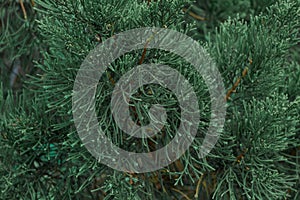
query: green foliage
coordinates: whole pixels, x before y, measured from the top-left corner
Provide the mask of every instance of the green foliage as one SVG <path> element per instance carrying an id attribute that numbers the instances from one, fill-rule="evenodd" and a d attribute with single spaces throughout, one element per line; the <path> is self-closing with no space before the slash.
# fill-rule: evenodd
<path id="1" fill-rule="evenodd" d="M 37 69 L 33 67 L 33 59 L 39 59 L 40 55 L 39 50 L 44 48 L 44 46 L 40 40 L 37 30 L 37 24 L 35 20 L 40 15 L 34 11 L 34 7 L 30 1 L 22 1 L 23 3 L 27 18 L 25 20 L 25 15 L 21 8 L 19 1 L 12 1 L 0 0 L 0 30 L 1 28 L 0 37 L 0 74 L 4 89 L 6 90 L 12 87 L 16 90 L 21 88 L 23 83 L 27 79 L 26 75 L 39 73 Z"/>
<path id="2" fill-rule="evenodd" d="M 45 115 L 45 105 L 37 102 L 37 98 L 32 98 L 32 94 L 27 91 L 23 91 L 15 101 L 11 92 L 6 95 L 3 94 L 3 90 L 1 87 L 1 108 L 2 112 L 1 117 L 1 136 L 0 140 L 1 154 L 0 171 L 1 177 L 0 181 L 1 189 L 0 199 L 39 199 L 48 196 L 48 191 L 53 190 L 56 181 L 54 178 L 58 167 L 61 165 L 59 161 L 64 152 L 55 151 L 53 155 L 53 144 L 59 142 L 59 136 L 55 133 L 50 131 L 50 125 L 53 121 L 50 115 Z"/>
<path id="3" fill-rule="evenodd" d="M 114 172 L 113 175 L 109 175 L 103 187 L 105 193 L 106 191 L 108 195 L 104 198 L 104 200 L 113 199 L 122 199 L 127 200 L 136 199 L 138 200 L 145 199 L 138 196 L 138 193 L 143 191 L 144 183 L 135 178 L 125 177 L 127 176 L 123 173 L 119 172 Z M 134 185 L 130 185 L 131 180 Z M 150 197 L 152 196 L 150 195 L 146 195 Z"/>
<path id="4" fill-rule="evenodd" d="M 208 1 L 174 1 L 98 0 L 63 1 L 53 0 L 37 1 L 34 10 L 29 1 L 23 1 L 28 15 L 25 21 L 19 2 L 1 2 L 1 25 L 0 56 L 6 58 L 1 61 L 0 120 L 0 199 L 180 199 L 184 198 L 215 199 L 299 199 L 300 155 L 300 84 L 299 23 L 300 2 L 291 0 L 275 1 L 242 0 Z M 166 64 L 177 70 L 190 81 L 196 92 L 201 112 L 201 122 L 195 139 L 188 151 L 179 159 L 167 167 L 152 173 L 136 174 L 115 171 L 96 161 L 84 147 L 76 132 L 73 121 L 71 100 L 74 81 L 78 70 L 85 56 L 100 43 L 117 33 L 134 28 L 147 26 L 165 27 L 187 34 L 202 43 L 214 59 L 222 76 L 227 91 L 231 90 L 239 76 L 241 81 L 227 102 L 227 115 L 224 129 L 217 144 L 206 158 L 199 159 L 197 152 L 202 143 L 210 118 L 210 101 L 208 91 L 201 76 L 180 57 L 168 52 L 153 49 L 146 52 L 144 62 Z M 137 50 L 120 57 L 112 64 L 99 81 L 96 97 L 96 107 L 100 126 L 106 131 L 106 135 L 117 145 L 129 151 L 144 152 L 157 149 L 171 141 L 180 120 L 180 113 L 176 96 L 166 89 L 156 85 L 149 85 L 139 89 L 132 98 L 132 118 L 138 123 L 145 124 L 149 122 L 149 106 L 155 103 L 163 104 L 169 110 L 167 122 L 164 133 L 153 139 L 134 139 L 127 136 L 117 126 L 111 117 L 109 105 L 114 85 L 122 75 L 137 65 L 143 55 L 143 50 Z M 17 92 L 10 90 L 8 74 L 14 69 L 5 71 L 7 67 L 18 61 L 20 66 L 28 66 L 26 88 L 22 88 Z M 34 68 L 32 66 L 32 59 L 39 59 Z M 247 66 L 247 74 L 241 75 Z"/>
<path id="5" fill-rule="evenodd" d="M 228 132 L 236 137 L 236 141 L 232 141 L 235 145 L 236 150 L 232 157 L 222 170 L 224 170 L 220 175 L 221 182 L 218 186 L 214 194 L 217 199 L 225 199 L 227 194 L 229 199 L 238 199 L 243 196 L 247 199 L 281 199 L 287 195 L 286 191 L 300 178 L 294 175 L 292 175 L 280 169 L 286 165 L 287 158 L 283 156 L 281 152 L 293 146 L 299 146 L 299 141 L 295 140 L 296 127 L 299 123 L 299 116 L 296 112 L 300 102 L 295 102 L 291 105 L 285 95 L 275 94 L 270 98 L 267 97 L 264 101 L 254 99 L 248 102 L 244 101 L 242 108 L 235 107 L 232 111 L 232 117 L 228 119 L 226 125 Z M 241 160 L 237 163 L 235 158 L 242 154 Z M 293 169 L 297 169 L 294 164 Z"/>
<path id="6" fill-rule="evenodd" d="M 203 40 L 207 40 L 208 34 L 212 32 L 215 27 L 218 26 L 229 18 L 233 18 L 237 17 L 249 21 L 251 16 L 255 16 L 260 14 L 260 13 L 265 11 L 266 7 L 270 6 L 276 2 L 276 0 L 224 0 L 220 1 L 216 0 L 196 0 L 190 10 L 204 19 L 197 19 L 196 21 L 198 29 L 198 35 L 195 37 Z"/>
<path id="7" fill-rule="evenodd" d="M 298 5 L 288 4 L 282 6 L 278 5 L 270 8 L 267 15 L 263 15 L 251 18 L 249 25 L 245 22 L 237 20 L 229 20 L 220 26 L 220 30 L 217 32 L 216 36 L 210 39 L 210 52 L 215 57 L 216 61 L 219 65 L 225 81 L 225 85 L 232 86 L 235 80 L 241 73 L 245 67 L 249 67 L 248 75 L 244 78 L 240 88 L 241 92 L 239 92 L 231 99 L 236 103 L 236 99 L 240 99 L 239 94 L 243 95 L 242 101 L 253 97 L 260 99 L 264 98 L 280 88 L 285 86 L 284 78 L 287 76 L 284 72 L 285 69 L 290 69 L 291 64 L 287 59 L 289 53 L 288 49 L 296 45 L 299 40 L 297 36 L 299 27 L 299 22 L 295 20 L 295 16 L 299 15 L 299 9 Z"/>

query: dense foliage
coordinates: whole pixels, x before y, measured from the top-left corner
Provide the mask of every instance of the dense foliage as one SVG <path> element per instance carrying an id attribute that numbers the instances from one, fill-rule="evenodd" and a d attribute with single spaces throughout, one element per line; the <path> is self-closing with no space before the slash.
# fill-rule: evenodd
<path id="1" fill-rule="evenodd" d="M 0 25 L 0 73 L 1 77 L 0 100 L 0 199 L 158 199 L 295 199 L 300 199 L 300 49 L 299 45 L 300 11 L 300 0 L 227 0 L 223 1 L 211 0 L 198 1 L 180 0 L 78 0 L 10 1 L 0 0 Z M 199 42 L 210 54 L 216 63 L 221 74 L 227 91 L 227 112 L 225 126 L 216 146 L 205 158 L 199 160 L 197 151 L 202 142 L 210 120 L 210 101 L 207 88 L 201 76 L 177 55 L 157 49 L 134 51 L 122 56 L 114 62 L 99 81 L 96 97 L 97 116 L 101 126 L 112 141 L 119 146 L 130 151 L 145 152 L 156 149 L 170 142 L 178 127 L 180 112 L 175 94 L 164 88 L 156 85 L 143 86 L 133 97 L 131 113 L 134 120 L 141 124 L 149 123 L 148 107 L 152 104 L 160 103 L 169 109 L 166 127 L 161 136 L 150 139 L 138 139 L 128 138 L 112 120 L 109 108 L 111 94 L 116 83 L 122 75 L 140 63 L 164 63 L 177 70 L 191 82 L 196 92 L 201 113 L 201 122 L 195 139 L 189 149 L 182 157 L 164 169 L 153 172 L 138 174 L 116 171 L 98 162 L 82 144 L 74 125 L 72 113 L 72 89 L 77 72 L 86 55 L 99 44 L 117 33 L 139 27 L 158 27 L 172 29 L 186 34 Z"/>

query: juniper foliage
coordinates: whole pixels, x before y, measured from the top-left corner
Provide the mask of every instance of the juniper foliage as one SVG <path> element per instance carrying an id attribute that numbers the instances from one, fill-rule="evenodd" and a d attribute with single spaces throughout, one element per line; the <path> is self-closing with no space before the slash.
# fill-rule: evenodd
<path id="1" fill-rule="evenodd" d="M 194 199 L 299 199 L 300 155 L 300 81 L 299 52 L 300 2 L 291 0 L 273 1 L 244 0 L 208 1 L 179 1 L 110 0 L 74 1 L 45 0 L 37 1 L 1 2 L 1 32 L 0 49 L 1 57 L 0 124 L 0 179 L 1 199 Z M 193 86 L 197 95 L 201 114 L 201 122 L 195 139 L 190 147 L 182 157 L 164 169 L 149 173 L 137 174 L 116 171 L 98 162 L 83 145 L 76 131 L 72 116 L 72 93 L 74 81 L 79 68 L 86 55 L 98 45 L 115 34 L 135 28 L 153 26 L 176 30 L 192 37 L 205 47 L 215 61 L 222 76 L 228 95 L 225 127 L 215 147 L 205 158 L 199 160 L 197 152 L 203 141 L 210 119 L 210 102 L 208 89 L 200 75 L 180 57 L 169 52 L 154 49 L 146 51 L 144 63 L 164 63 L 179 71 Z M 152 139 L 130 139 L 111 119 L 109 106 L 111 94 L 115 84 L 122 75 L 137 65 L 143 54 L 143 50 L 136 50 L 121 57 L 113 63 L 99 81 L 96 97 L 96 107 L 99 123 L 113 143 L 129 151 L 145 152 L 154 150 L 170 142 L 177 130 L 180 117 L 176 96 L 166 89 L 156 85 L 149 85 L 139 89 L 132 98 L 132 118 L 139 124 L 149 124 L 148 106 L 158 103 L 168 108 L 168 124 L 161 135 Z M 17 61 L 19 67 L 26 68 L 20 85 L 11 85 L 9 77 Z M 26 20 L 20 3 L 24 4 L 27 16 Z"/>

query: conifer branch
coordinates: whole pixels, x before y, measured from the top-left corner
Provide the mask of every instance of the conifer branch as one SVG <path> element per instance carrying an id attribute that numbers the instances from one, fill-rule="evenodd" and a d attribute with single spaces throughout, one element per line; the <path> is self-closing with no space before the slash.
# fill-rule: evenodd
<path id="1" fill-rule="evenodd" d="M 242 73 L 242 76 L 238 77 L 238 78 L 232 87 L 227 93 L 225 98 L 226 100 L 227 101 L 230 97 L 232 93 L 236 92 L 236 89 L 240 83 L 242 78 L 246 76 L 248 71 L 248 67 L 244 68 L 244 69 Z M 249 61 L 250 65 L 252 64 L 252 60 L 250 58 Z"/>

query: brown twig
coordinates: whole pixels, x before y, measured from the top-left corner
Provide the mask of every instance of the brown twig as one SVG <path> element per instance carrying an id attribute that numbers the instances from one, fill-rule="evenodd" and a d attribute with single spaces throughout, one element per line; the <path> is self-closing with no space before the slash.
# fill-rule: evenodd
<path id="1" fill-rule="evenodd" d="M 200 185 L 204 177 L 204 175 L 203 173 L 198 181 L 195 194 L 194 197 L 197 198 L 198 198 L 199 193 Z"/>
<path id="2" fill-rule="evenodd" d="M 19 0 L 20 5 L 24 16 L 24 19 L 27 20 L 27 15 L 23 2 L 23 0 Z"/>
<path id="3" fill-rule="evenodd" d="M 140 66 L 143 62 L 144 61 L 147 49 L 147 48 L 149 41 L 147 41 L 144 47 L 144 48 L 141 59 L 139 60 L 139 64 Z"/>
<path id="4" fill-rule="evenodd" d="M 154 34 L 150 37 L 148 38 L 145 44 L 141 59 L 139 61 L 140 66 L 143 62 L 144 61 L 147 49 L 147 47 L 149 43 L 154 37 L 157 33 Z"/>
<path id="5" fill-rule="evenodd" d="M 234 84 L 232 88 L 227 92 L 226 97 L 225 96 L 226 102 L 230 97 L 230 95 L 234 92 L 236 92 L 236 88 L 237 88 L 241 80 L 241 78 L 245 77 L 248 71 L 248 67 L 247 67 L 243 70 L 242 75 L 242 76 L 238 78 L 236 82 Z M 250 58 L 249 62 L 250 60 L 250 64 L 252 64 L 252 60 Z"/>
<path id="6" fill-rule="evenodd" d="M 184 172 L 184 166 L 180 160 L 176 160 L 174 163 L 174 164 L 176 167 L 176 171 L 182 172 L 183 170 Z"/>
<path id="7" fill-rule="evenodd" d="M 248 150 L 247 148 L 245 149 L 243 149 L 241 154 L 236 157 L 236 162 L 238 163 L 242 162 L 241 161 L 244 157 Z"/>
<path id="8" fill-rule="evenodd" d="M 113 85 L 115 85 L 115 82 L 110 73 L 111 72 L 107 72 L 108 77 L 110 81 L 112 84 Z"/>
<path id="9" fill-rule="evenodd" d="M 188 14 L 192 17 L 197 20 L 203 21 L 207 20 L 205 18 L 198 15 L 191 11 L 189 11 Z M 184 10 L 182 11 L 187 12 L 187 9 L 185 8 L 182 9 Z"/>
<path id="10" fill-rule="evenodd" d="M 244 157 L 244 153 L 241 153 L 240 155 L 236 157 L 236 162 L 238 163 L 242 162 L 241 161 Z"/>
<path id="11" fill-rule="evenodd" d="M 177 189 L 172 187 L 171 189 L 174 191 L 178 192 L 179 193 L 188 200 L 191 200 L 188 196 L 181 191 Z"/>

